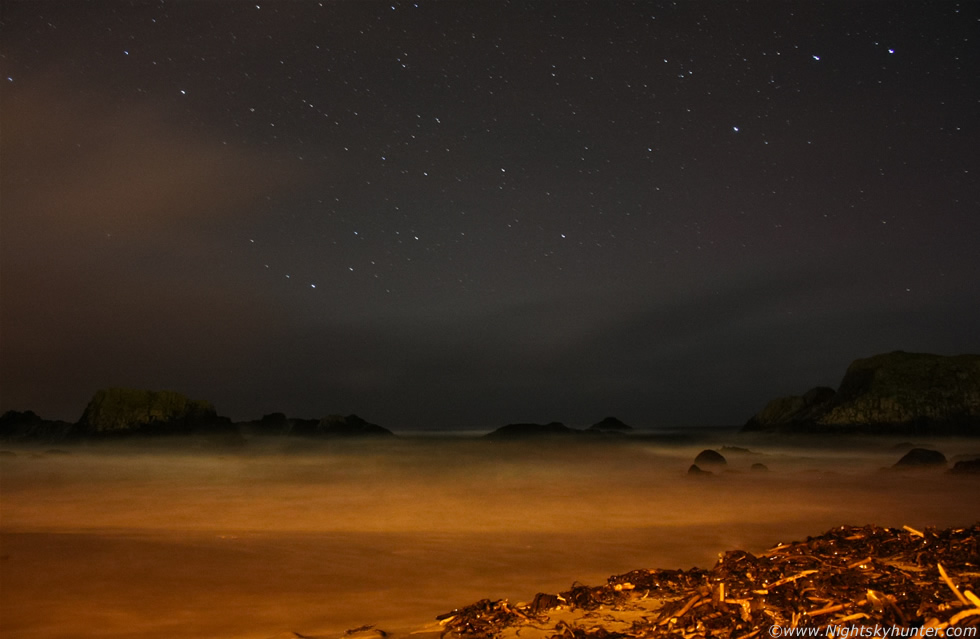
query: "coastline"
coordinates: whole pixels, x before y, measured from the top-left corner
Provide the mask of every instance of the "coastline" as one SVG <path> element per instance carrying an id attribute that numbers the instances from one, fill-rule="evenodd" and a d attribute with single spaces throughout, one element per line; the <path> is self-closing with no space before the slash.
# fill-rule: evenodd
<path id="1" fill-rule="evenodd" d="M 267 639 L 285 631 L 307 636 L 341 636 L 366 624 L 394 635 L 445 631 L 435 617 L 482 600 L 532 603 L 537 593 L 563 593 L 575 579 L 591 586 L 638 568 L 707 569 L 727 550 L 739 548 L 758 555 L 777 542 L 797 540 L 843 524 L 918 528 L 967 526 L 979 520 L 975 476 L 957 476 L 938 470 L 883 474 L 879 469 L 902 453 L 888 448 L 863 457 L 854 452 L 760 450 L 757 455 L 728 450 L 729 470 L 692 478 L 685 472 L 701 446 L 720 442 L 668 447 L 646 443 L 605 447 L 512 445 L 418 441 L 320 449 L 298 453 L 68 449 L 66 454 L 24 453 L 0 460 L 3 494 L 0 524 L 0 623 L 5 638 Z M 761 457 L 771 471 L 757 474 L 748 468 Z"/>
<path id="2" fill-rule="evenodd" d="M 976 636 L 980 625 L 980 574 L 977 570 L 980 525 L 963 528 L 929 529 L 840 526 L 804 540 L 778 544 L 756 555 L 737 548 L 725 551 L 711 569 L 640 569 L 609 577 L 605 584 L 592 587 L 575 582 L 569 589 L 555 593 L 538 592 L 529 602 L 483 599 L 437 616 L 433 622 L 409 629 L 384 629 L 370 624 L 351 628 L 340 634 L 303 634 L 286 630 L 268 639 L 376 639 L 404 637 L 478 639 L 627 639 L 651 637 L 704 637 L 885 636 Z"/>

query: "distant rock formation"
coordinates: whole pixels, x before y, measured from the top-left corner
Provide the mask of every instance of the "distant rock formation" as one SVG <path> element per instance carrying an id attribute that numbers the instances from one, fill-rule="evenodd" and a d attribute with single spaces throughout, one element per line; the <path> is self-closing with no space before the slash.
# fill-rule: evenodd
<path id="1" fill-rule="evenodd" d="M 589 431 L 610 432 L 627 432 L 632 430 L 632 427 L 624 423 L 617 418 L 609 416 L 611 417 L 606 417 L 601 421 L 590 426 Z"/>
<path id="2" fill-rule="evenodd" d="M 913 468 L 946 466 L 947 462 L 946 458 L 941 452 L 929 449 L 919 448 L 913 448 L 894 464 L 893 468 Z"/>
<path id="3" fill-rule="evenodd" d="M 316 434 L 333 437 L 364 437 L 393 436 L 394 432 L 375 424 L 371 424 L 356 415 L 352 414 L 347 416 L 333 415 L 322 418 L 316 428 Z"/>
<path id="4" fill-rule="evenodd" d="M 320 419 L 291 418 L 280 412 L 274 412 L 262 416 L 261 420 L 240 423 L 239 428 L 248 435 L 267 436 L 316 436 Z"/>
<path id="5" fill-rule="evenodd" d="M 552 422 L 546 424 L 524 423 L 509 424 L 499 428 L 486 435 L 487 438 L 501 440 L 548 437 L 565 437 L 578 434 L 582 432 L 570 428 L 559 422 Z"/>
<path id="6" fill-rule="evenodd" d="M 837 391 L 823 387 L 815 388 L 803 395 L 775 399 L 746 423 L 742 432 L 765 431 L 806 434 L 831 433 L 959 435 L 980 435 L 980 355 L 944 356 L 897 351 L 855 361 L 850 365 Z"/>
<path id="7" fill-rule="evenodd" d="M 980 458 L 976 458 L 978 459 L 964 460 L 957 461 L 949 472 L 953 474 L 980 474 Z"/>
<path id="8" fill-rule="evenodd" d="M 58 420 L 45 420 L 31 410 L 23 411 L 9 410 L 0 417 L 0 440 L 25 440 L 58 441 L 71 436 L 74 424 Z"/>
<path id="9" fill-rule="evenodd" d="M 192 400 L 179 393 L 168 391 L 156 391 L 137 389 L 111 388 L 97 391 L 90 401 L 77 425 L 79 434 L 96 435 L 140 433 L 175 434 L 230 423 L 226 419 L 218 417 L 214 408 L 210 403 L 200 400 Z"/>

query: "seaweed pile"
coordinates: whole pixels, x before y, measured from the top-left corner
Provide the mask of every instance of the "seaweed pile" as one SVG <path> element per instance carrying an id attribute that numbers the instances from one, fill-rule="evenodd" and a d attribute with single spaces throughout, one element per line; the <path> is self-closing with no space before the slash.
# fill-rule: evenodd
<path id="1" fill-rule="evenodd" d="M 908 636 L 917 627 L 921 636 L 980 636 L 980 598 L 975 594 L 980 587 L 980 523 L 968 528 L 946 530 L 841 526 L 802 542 L 780 544 L 757 555 L 738 550 L 725 553 L 711 570 L 637 570 L 609 578 L 605 585 L 594 587 L 576 584 L 570 590 L 556 594 L 539 593 L 529 604 L 484 600 L 438 617 L 444 636 L 465 639 L 491 639 L 499 637 L 538 637 L 568 639 L 655 637 L 686 639 L 697 637 L 741 638 L 806 636 L 839 637 L 854 636 L 857 627 L 890 630 L 888 636 Z M 797 634 L 796 628 L 817 628 L 819 634 Z"/>

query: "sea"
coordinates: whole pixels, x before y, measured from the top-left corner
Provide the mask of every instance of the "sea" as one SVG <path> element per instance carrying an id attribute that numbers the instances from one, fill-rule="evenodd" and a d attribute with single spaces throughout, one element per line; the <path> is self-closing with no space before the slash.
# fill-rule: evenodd
<path id="1" fill-rule="evenodd" d="M 980 477 L 949 474 L 945 469 L 898 471 L 890 468 L 913 446 L 943 451 L 950 463 L 980 455 L 979 440 L 801 439 L 741 435 L 731 428 L 689 428 L 540 440 L 492 441 L 475 431 L 408 433 L 382 439 L 320 440 L 255 436 L 237 446 L 195 438 L 170 438 L 68 446 L 1 444 L 0 465 L 0 635 L 6 638 L 265 639 L 280 636 L 342 636 L 350 629 L 372 626 L 399 637 L 435 621 L 436 616 L 484 599 L 526 602 L 539 592 L 557 593 L 577 583 L 597 586 L 613 575 L 636 569 L 710 567 L 727 549 L 754 552 L 847 525 L 925 528 L 966 526 L 980 520 Z M 727 464 L 703 468 L 712 474 L 689 474 L 694 458 L 707 447 L 722 454 Z"/>

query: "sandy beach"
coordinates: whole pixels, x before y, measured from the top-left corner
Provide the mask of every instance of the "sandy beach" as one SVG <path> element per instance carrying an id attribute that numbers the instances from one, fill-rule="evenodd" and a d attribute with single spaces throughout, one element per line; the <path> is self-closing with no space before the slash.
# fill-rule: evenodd
<path id="1" fill-rule="evenodd" d="M 975 477 L 955 477 L 940 472 L 882 473 L 899 455 L 886 446 L 855 453 L 776 450 L 729 453 L 729 472 L 693 479 L 685 471 L 701 445 L 668 446 L 637 442 L 597 446 L 490 446 L 484 441 L 416 438 L 391 442 L 303 447 L 301 451 L 259 446 L 233 451 L 78 447 L 60 454 L 40 449 L 11 449 L 17 455 L 2 457 L 0 623 L 5 637 L 271 638 L 278 635 L 335 636 L 367 624 L 400 635 L 432 624 L 437 615 L 485 598 L 525 602 L 539 592 L 560 592 L 575 582 L 594 585 L 632 569 L 711 567 L 723 551 L 739 548 L 757 552 L 782 541 L 805 538 L 842 524 L 927 527 L 967 526 L 980 518 Z M 947 455 L 969 450 L 969 444 L 947 444 Z M 771 469 L 766 473 L 747 472 L 760 459 Z"/>

